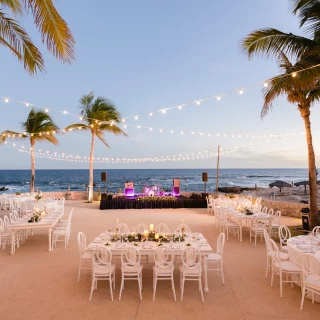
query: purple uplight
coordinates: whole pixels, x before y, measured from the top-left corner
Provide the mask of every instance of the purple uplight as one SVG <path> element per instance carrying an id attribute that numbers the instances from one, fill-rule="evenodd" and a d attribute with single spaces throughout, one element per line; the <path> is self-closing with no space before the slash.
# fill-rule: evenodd
<path id="1" fill-rule="evenodd" d="M 131 189 L 125 189 L 125 196 L 129 197 L 133 197 L 134 195 L 134 189 L 130 188 Z"/>

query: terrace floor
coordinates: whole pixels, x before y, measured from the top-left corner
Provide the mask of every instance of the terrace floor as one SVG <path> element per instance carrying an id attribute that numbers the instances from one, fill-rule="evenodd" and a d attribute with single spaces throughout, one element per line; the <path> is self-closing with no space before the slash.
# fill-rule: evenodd
<path id="1" fill-rule="evenodd" d="M 157 224 L 163 222 L 173 229 L 183 220 L 193 231 L 202 232 L 214 249 L 218 233 L 214 223 L 214 217 L 207 214 L 206 209 L 113 210 L 100 211 L 97 204 L 87 204 L 80 201 L 66 201 L 66 214 L 74 207 L 71 238 L 67 251 L 62 243 L 58 243 L 57 248 L 52 252 L 47 251 L 47 231 L 37 231 L 17 250 L 14 256 L 9 255 L 9 248 L 0 251 L 0 320 L 30 319 L 35 320 L 111 319 L 124 320 L 142 319 L 155 320 L 178 319 L 188 320 L 205 319 L 257 320 L 262 319 L 320 319 L 320 304 L 306 300 L 303 311 L 299 310 L 301 295 L 300 287 L 284 284 L 284 298 L 279 297 L 279 281 L 277 277 L 273 288 L 270 287 L 270 277 L 265 279 L 266 256 L 265 243 L 258 242 L 256 246 L 249 242 L 248 232 L 244 229 L 244 242 L 241 243 L 232 236 L 226 242 L 224 254 L 225 278 L 225 285 L 223 285 L 220 277 L 214 272 L 209 272 L 208 278 L 210 291 L 205 294 L 205 302 L 202 303 L 196 283 L 186 283 L 184 300 L 180 303 L 179 279 L 177 270 L 175 274 L 175 285 L 178 300 L 174 302 L 169 282 L 165 281 L 158 283 L 156 301 L 152 302 L 152 267 L 147 268 L 143 274 L 143 301 L 139 300 L 137 281 L 126 282 L 121 301 L 118 301 L 120 282 L 120 270 L 116 269 L 116 280 L 115 301 L 111 301 L 107 282 L 99 283 L 98 290 L 94 292 L 92 302 L 88 302 L 91 282 L 91 276 L 82 274 L 80 283 L 77 282 L 78 260 L 77 232 L 82 231 L 86 234 L 88 244 L 107 227 L 115 227 L 116 218 L 132 227 L 140 222 Z M 283 217 L 282 223 L 289 225 L 301 224 L 299 219 Z"/>

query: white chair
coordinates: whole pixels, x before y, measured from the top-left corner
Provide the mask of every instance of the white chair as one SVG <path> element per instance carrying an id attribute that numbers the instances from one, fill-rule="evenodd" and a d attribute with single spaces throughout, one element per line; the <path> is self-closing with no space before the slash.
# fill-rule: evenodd
<path id="1" fill-rule="evenodd" d="M 124 286 L 124 281 L 127 280 L 137 280 L 139 288 L 140 300 L 142 300 L 142 272 L 143 266 L 141 263 L 141 255 L 139 250 L 135 247 L 130 247 L 123 250 L 121 256 L 121 271 L 122 275 L 121 286 L 119 296 L 119 300 L 121 300 L 122 290 L 123 292 Z"/>
<path id="2" fill-rule="evenodd" d="M 274 209 L 272 208 L 270 208 L 268 212 L 268 216 L 269 215 L 273 217 L 274 213 Z"/>
<path id="3" fill-rule="evenodd" d="M 65 249 L 67 249 L 67 245 L 69 241 L 71 232 L 71 226 L 73 207 L 68 217 L 68 222 L 66 226 L 60 226 L 58 225 L 52 234 L 52 249 L 53 251 L 53 247 L 56 246 L 57 242 L 62 241 L 64 241 L 65 245 Z"/>
<path id="4" fill-rule="evenodd" d="M 81 270 L 85 270 L 85 272 L 92 269 L 92 253 L 88 251 L 84 250 L 86 249 L 86 238 L 84 233 L 83 232 L 79 232 L 78 234 L 78 238 L 79 258 L 79 262 L 78 277 L 78 281 L 79 283 L 80 279 Z"/>
<path id="5" fill-rule="evenodd" d="M 190 233 L 192 232 L 191 229 L 187 224 L 183 223 L 179 225 L 176 229 L 179 233 L 182 233 L 182 230 L 183 228 L 185 233 Z"/>
<path id="6" fill-rule="evenodd" d="M 273 286 L 274 274 L 275 273 L 277 273 L 280 277 L 280 297 L 284 296 L 283 295 L 283 283 L 291 283 L 293 288 L 293 284 L 295 281 L 294 276 L 300 276 L 300 282 L 302 277 L 301 272 L 302 272 L 301 268 L 292 262 L 290 261 L 282 261 L 280 256 L 281 252 L 279 250 L 277 245 L 274 240 L 270 239 L 270 243 L 273 251 L 274 251 L 274 255 L 272 258 L 272 271 L 271 286 Z M 287 280 L 283 281 L 283 275 L 285 274 Z"/>
<path id="7" fill-rule="evenodd" d="M 91 301 L 92 297 L 93 291 L 97 289 L 97 282 L 100 280 L 104 280 L 109 281 L 111 299 L 113 302 L 113 290 L 115 288 L 115 264 L 112 263 L 112 255 L 111 251 L 107 248 L 103 247 L 99 247 L 94 250 L 92 261 L 92 280 L 90 296 L 89 301 Z M 113 289 L 112 288 L 113 283 Z"/>
<path id="8" fill-rule="evenodd" d="M 129 227 L 124 223 L 121 223 L 117 225 L 118 233 L 121 234 L 127 233 L 129 231 Z"/>
<path id="9" fill-rule="evenodd" d="M 303 309 L 304 301 L 306 295 L 309 290 L 312 294 L 312 303 L 314 303 L 314 296 L 315 294 L 320 295 L 320 261 L 312 255 L 310 254 L 304 254 L 301 258 L 302 280 L 302 294 L 300 310 L 302 310 Z"/>
<path id="10" fill-rule="evenodd" d="M 269 232 L 268 234 L 267 230 L 264 230 L 264 235 L 266 247 L 267 262 L 266 273 L 266 280 L 268 276 L 268 272 L 271 270 L 272 262 L 272 258 L 274 257 L 275 253 L 271 246 Z M 287 253 L 281 252 L 280 251 L 279 256 L 282 261 L 286 261 L 289 260 L 289 256 Z"/>
<path id="11" fill-rule="evenodd" d="M 230 230 L 233 235 L 233 236 L 237 236 L 238 240 L 240 239 L 240 227 L 238 223 L 233 221 L 228 220 L 224 211 L 225 210 L 220 210 L 220 222 L 222 226 L 222 232 L 227 234 L 227 241 Z"/>
<path id="12" fill-rule="evenodd" d="M 313 228 L 312 233 L 313 236 L 318 236 L 319 235 L 320 237 L 320 226 L 317 226 Z"/>
<path id="13" fill-rule="evenodd" d="M 224 279 L 223 262 L 223 255 L 225 240 L 225 235 L 224 233 L 220 233 L 217 240 L 217 246 L 216 253 L 212 253 L 207 256 L 208 271 L 214 271 L 221 272 L 222 280 L 223 284 L 225 283 Z M 210 266 L 214 265 L 213 266 L 213 267 Z"/>
<path id="14" fill-rule="evenodd" d="M 255 239 L 255 245 L 256 247 L 257 239 L 260 236 L 261 243 L 264 235 L 265 225 L 265 224 L 258 222 L 256 223 L 254 223 L 250 228 L 250 243 L 253 236 Z"/>
<path id="15" fill-rule="evenodd" d="M 135 228 L 134 231 L 135 233 L 139 233 L 143 235 L 145 230 L 148 230 L 148 226 L 147 225 L 143 223 L 139 223 Z"/>
<path id="16" fill-rule="evenodd" d="M 291 237 L 291 233 L 288 227 L 283 225 L 279 227 L 279 234 L 280 244 L 280 248 L 282 252 L 288 253 L 287 242 Z"/>
<path id="17" fill-rule="evenodd" d="M 198 281 L 199 285 L 199 290 L 201 294 L 202 302 L 204 302 L 204 297 L 203 293 L 201 275 L 202 277 L 201 257 L 199 249 L 195 247 L 188 247 L 183 250 L 182 257 L 182 263 L 179 267 L 180 273 L 180 281 L 181 299 L 182 302 L 183 298 L 185 281 Z"/>
<path id="18" fill-rule="evenodd" d="M 207 209 L 208 213 L 210 211 L 211 216 L 212 214 L 212 212 L 215 205 L 215 203 L 214 199 L 210 196 L 208 197 L 206 197 L 207 205 Z"/>
<path id="19" fill-rule="evenodd" d="M 160 280 L 169 280 L 171 281 L 171 285 L 174 297 L 175 302 L 176 300 L 176 295 L 175 290 L 173 273 L 174 271 L 174 256 L 170 248 L 164 247 L 158 247 L 155 252 L 154 255 L 155 264 L 153 268 L 153 301 L 155 301 L 155 297 L 157 285 L 157 281 Z"/>
<path id="20" fill-rule="evenodd" d="M 268 213 L 268 208 L 266 206 L 262 208 L 261 213 L 266 214 Z"/>
<path id="21" fill-rule="evenodd" d="M 6 245 L 11 245 L 12 238 L 11 233 L 11 231 L 6 227 L 10 224 L 8 216 L 5 215 L 3 221 L 0 217 L 0 242 L 3 250 L 4 248 L 5 250 Z M 15 232 L 14 235 L 14 243 L 16 248 L 19 248 L 20 242 L 20 237 L 19 233 Z"/>
<path id="22" fill-rule="evenodd" d="M 274 237 L 278 236 L 278 231 L 280 226 L 281 216 L 281 211 L 276 211 L 275 215 L 274 213 L 274 218 L 271 225 L 271 236 L 276 236 Z"/>
<path id="23" fill-rule="evenodd" d="M 163 223 L 161 223 L 157 225 L 155 229 L 156 232 L 160 234 L 162 234 L 169 233 L 170 231 L 169 227 L 165 224 Z"/>

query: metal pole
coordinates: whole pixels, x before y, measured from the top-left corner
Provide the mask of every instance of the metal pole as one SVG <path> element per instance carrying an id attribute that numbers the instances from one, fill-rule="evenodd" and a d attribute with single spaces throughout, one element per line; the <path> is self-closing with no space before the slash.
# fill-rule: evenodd
<path id="1" fill-rule="evenodd" d="M 219 168 L 220 152 L 220 145 L 218 145 L 218 153 L 217 162 L 216 177 L 216 193 L 218 193 L 219 181 Z"/>

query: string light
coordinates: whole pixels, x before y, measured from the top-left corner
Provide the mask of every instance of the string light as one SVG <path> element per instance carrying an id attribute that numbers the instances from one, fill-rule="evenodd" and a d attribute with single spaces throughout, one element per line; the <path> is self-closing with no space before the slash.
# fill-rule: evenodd
<path id="1" fill-rule="evenodd" d="M 200 105 L 200 101 L 197 101 L 196 104 L 199 105 Z"/>
<path id="2" fill-rule="evenodd" d="M 264 82 L 263 86 L 266 88 L 267 88 L 269 84 L 267 83 L 269 82 Z"/>
<path id="3" fill-rule="evenodd" d="M 104 157 L 93 158 L 93 163 L 111 163 L 115 164 L 124 163 L 133 163 L 156 162 L 176 161 L 193 160 L 199 160 L 214 157 L 218 154 L 213 150 L 208 149 L 203 151 L 168 156 L 164 156 L 139 158 L 102 158 Z M 35 157 L 61 161 L 88 163 L 89 161 L 89 157 L 49 151 L 49 150 L 42 151 L 41 149 L 37 150 L 33 150 Z M 240 148 L 254 145 L 251 143 L 246 145 L 244 144 L 227 149 L 223 148 L 220 149 L 221 155 L 238 152 Z M 22 145 L 20 148 L 15 148 L 17 151 L 25 153 L 31 153 L 30 148 L 29 149 Z M 256 141 L 255 144 L 261 144 L 261 141 Z M 276 136 L 273 140 L 277 140 Z M 270 140 L 264 140 L 267 142 Z M 15 147 L 15 144 L 12 145 Z"/>
<path id="4" fill-rule="evenodd" d="M 240 93 L 242 96 L 243 92 L 243 89 L 240 89 L 239 91 L 239 95 Z"/>
<path id="5" fill-rule="evenodd" d="M 25 104 L 27 108 L 28 107 L 31 105 L 28 103 Z"/>
<path id="6" fill-rule="evenodd" d="M 164 110 L 163 108 L 162 113 L 165 114 L 166 112 L 165 108 Z"/>
<path id="7" fill-rule="evenodd" d="M 193 101 L 175 106 L 164 109 L 167 110 L 165 111 L 169 110 L 179 108 L 179 106 L 186 106 L 194 104 L 199 104 L 201 100 L 202 101 L 205 101 L 210 100 L 215 98 L 219 101 L 220 101 L 222 96 L 224 95 L 231 94 L 234 92 L 238 91 L 239 93 L 239 89 L 233 89 L 235 90 L 230 90 L 224 93 L 218 94 L 220 95 L 215 95 Z M 311 66 L 301 70 L 286 74 L 275 77 L 273 78 L 279 79 L 284 78 L 290 76 L 295 77 L 300 73 L 320 66 L 320 64 L 316 64 L 318 65 Z M 249 85 L 250 86 L 243 86 L 241 90 L 243 91 L 244 89 L 262 85 L 266 87 L 268 82 L 270 82 L 270 79 L 264 81 Z M 50 110 L 78 117 L 78 115 L 73 114 L 66 111 L 57 110 L 57 109 L 50 108 L 49 111 Z M 25 105 L 26 105 L 26 102 L 15 99 L 10 98 L 10 101 L 21 103 Z M 138 119 L 138 115 L 134 116 L 130 116 L 123 118 L 126 119 L 133 118 L 136 120 Z M 4 96 L 0 96 L 0 98 L 3 98 L 6 103 L 9 102 L 9 98 L 8 98 Z M 35 107 L 45 109 L 45 107 L 39 105 L 33 104 L 31 104 Z M 152 111 L 154 112 L 158 112 L 164 110 L 162 109 L 163 110 L 158 110 Z M 91 118 L 86 118 L 86 119 L 91 120 L 96 120 Z M 152 112 L 148 112 L 145 114 L 149 114 L 152 113 Z"/>

